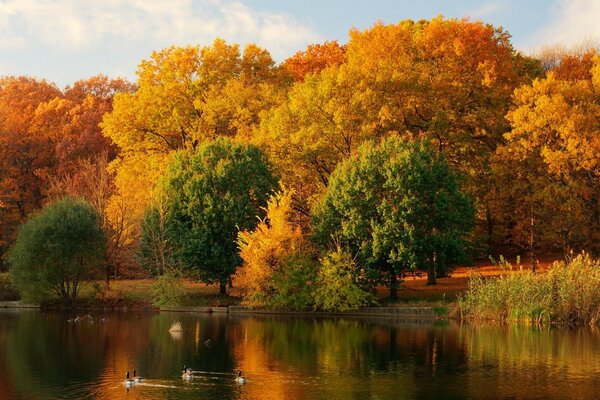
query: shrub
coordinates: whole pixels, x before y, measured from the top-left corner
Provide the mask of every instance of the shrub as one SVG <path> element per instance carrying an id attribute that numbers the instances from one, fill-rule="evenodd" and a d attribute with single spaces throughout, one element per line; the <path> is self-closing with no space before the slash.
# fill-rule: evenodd
<path id="1" fill-rule="evenodd" d="M 244 300 L 247 305 L 263 305 L 273 308 L 304 309 L 312 305 L 312 298 L 310 282 L 314 281 L 317 266 L 312 257 L 306 249 L 307 244 L 299 227 L 291 222 L 293 212 L 292 207 L 292 192 L 285 189 L 271 196 L 266 209 L 266 219 L 260 220 L 254 231 L 241 231 L 238 236 L 238 244 L 243 263 L 236 275 L 244 289 Z"/>
<path id="2" fill-rule="evenodd" d="M 184 300 L 186 294 L 185 289 L 183 286 L 181 272 L 176 269 L 170 269 L 156 279 L 152 286 L 153 301 L 153 305 L 157 306 L 174 305 L 181 305 Z"/>
<path id="3" fill-rule="evenodd" d="M 301 310 L 309 308 L 314 304 L 313 293 L 313 285 L 315 280 L 318 267 L 310 254 L 296 253 L 288 260 L 283 268 L 274 273 L 272 278 L 273 286 L 273 290 L 270 297 L 265 298 L 265 306 L 272 308 L 282 308 L 296 310 Z"/>
<path id="4" fill-rule="evenodd" d="M 106 259 L 106 240 L 96 213 L 90 204 L 78 198 L 68 196 L 46 207 L 20 227 L 16 242 L 10 250 L 8 259 L 11 266 L 10 272 L 11 278 L 24 300 L 36 302 L 47 300 L 53 295 L 65 302 L 72 302 L 76 298 L 80 288 L 85 281 L 98 276 Z"/>
<path id="5" fill-rule="evenodd" d="M 20 298 L 19 294 L 15 286 L 11 282 L 9 274 L 4 273 L 0 273 L 0 301 L 12 301 L 19 300 Z"/>
<path id="6" fill-rule="evenodd" d="M 356 264 L 350 254 L 339 247 L 334 251 L 329 253 L 321 259 L 321 267 L 317 276 L 316 288 L 314 294 L 315 304 L 316 308 L 328 311 L 346 311 L 359 308 L 370 304 L 374 297 L 369 293 L 362 289 L 358 283 L 358 277 Z"/>

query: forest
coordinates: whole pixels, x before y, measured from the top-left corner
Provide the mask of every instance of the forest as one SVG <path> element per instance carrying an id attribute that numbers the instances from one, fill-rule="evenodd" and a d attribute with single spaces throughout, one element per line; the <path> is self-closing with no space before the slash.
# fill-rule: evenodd
<path id="1" fill-rule="evenodd" d="M 231 285 L 247 288 L 246 302 L 281 307 L 344 309 L 370 303 L 370 288 L 383 283 L 394 298 L 402 272 L 423 270 L 432 285 L 453 266 L 499 254 L 521 255 L 534 270 L 537 258 L 544 254 L 600 253 L 600 57 L 592 47 L 569 50 L 552 48 L 531 56 L 516 51 L 506 30 L 479 21 L 439 18 L 375 25 L 363 31 L 350 30 L 348 43 L 328 42 L 312 45 L 277 64 L 267 50 L 251 44 L 244 47 L 218 39 L 208 46 L 171 47 L 157 50 L 139 63 L 136 82 L 99 75 L 61 89 L 46 80 L 23 76 L 0 76 L 0 271 L 16 268 L 15 280 L 52 282 L 49 274 L 30 270 L 31 263 L 64 272 L 63 259 L 76 260 L 78 270 L 69 272 L 78 280 L 89 276 L 81 255 L 69 253 L 74 248 L 103 247 L 87 258 L 97 279 L 153 277 L 169 286 L 169 279 L 182 276 L 219 286 L 222 294 Z M 67 250 L 48 243 L 47 237 L 78 242 Z M 81 236 L 74 237 L 68 220 L 81 227 Z M 60 296 L 72 297 L 72 288 L 53 291 Z M 90 234 L 90 243 L 80 244 L 77 239 Z M 99 232 L 88 219 L 95 214 Z"/>

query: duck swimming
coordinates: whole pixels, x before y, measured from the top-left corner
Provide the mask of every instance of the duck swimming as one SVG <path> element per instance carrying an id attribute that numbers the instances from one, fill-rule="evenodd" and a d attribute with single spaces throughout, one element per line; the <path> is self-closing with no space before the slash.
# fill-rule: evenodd
<path id="1" fill-rule="evenodd" d="M 142 382 L 142 378 L 138 376 L 136 376 L 136 371 L 134 368 L 133 373 L 133 379 L 135 383 L 140 383 Z"/>
<path id="2" fill-rule="evenodd" d="M 193 378 L 193 371 L 192 369 L 187 367 L 184 365 L 183 369 L 182 378 L 185 380 L 192 380 Z"/>
<path id="3" fill-rule="evenodd" d="M 241 384 L 245 384 L 246 382 L 246 378 L 242 376 L 242 371 L 238 369 L 237 374 L 238 375 L 235 379 L 236 383 Z"/>
<path id="4" fill-rule="evenodd" d="M 126 378 L 123 383 L 126 387 L 132 387 L 135 383 L 136 382 L 132 379 L 130 379 L 130 374 L 128 370 L 126 373 Z"/>

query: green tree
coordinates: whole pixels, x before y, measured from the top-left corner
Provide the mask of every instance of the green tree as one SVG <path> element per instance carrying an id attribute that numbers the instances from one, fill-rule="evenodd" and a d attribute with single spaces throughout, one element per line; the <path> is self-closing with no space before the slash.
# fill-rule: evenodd
<path id="1" fill-rule="evenodd" d="M 48 206 L 39 213 L 35 215 L 20 228 L 16 242 L 9 252 L 9 260 L 11 277 L 24 299 L 38 301 L 46 299 L 51 295 L 55 295 L 65 302 L 71 302 L 76 298 L 82 283 L 98 274 L 105 262 L 106 240 L 100 225 L 98 216 L 90 204 L 78 198 L 68 196 Z"/>
<path id="2" fill-rule="evenodd" d="M 226 283 L 241 263 L 237 242 L 238 230 L 253 230 L 259 221 L 257 217 L 264 217 L 264 208 L 271 193 L 277 186 L 277 182 L 262 152 L 254 146 L 241 144 L 225 138 L 221 138 L 200 146 L 195 153 L 182 152 L 177 154 L 166 175 L 165 182 L 172 204 L 165 222 L 168 239 L 173 246 L 175 259 L 185 267 L 197 273 L 199 279 L 207 283 L 220 283 L 220 294 L 226 293 Z"/>
<path id="3" fill-rule="evenodd" d="M 391 137 L 377 145 L 367 141 L 356 154 L 339 165 L 331 176 L 325 197 L 313 217 L 315 238 L 323 244 L 334 238 L 357 255 L 358 263 L 367 268 L 368 276 L 378 281 L 387 273 L 391 297 L 396 299 L 397 283 L 396 275 L 404 268 L 419 268 L 428 270 L 428 284 L 436 284 L 436 271 L 458 261 L 464 253 L 464 237 L 472 228 L 474 217 L 474 208 L 469 198 L 460 191 L 457 177 L 451 170 L 444 157 L 430 148 L 428 142 L 421 139 L 413 141 L 404 141 L 396 137 Z"/>

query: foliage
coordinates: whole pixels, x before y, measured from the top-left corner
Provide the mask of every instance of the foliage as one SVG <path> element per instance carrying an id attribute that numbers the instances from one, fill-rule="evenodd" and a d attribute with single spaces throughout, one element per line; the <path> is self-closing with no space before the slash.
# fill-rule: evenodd
<path id="1" fill-rule="evenodd" d="M 238 143 L 228 139 L 221 138 L 198 147 L 195 153 L 182 152 L 177 154 L 165 178 L 165 188 L 172 204 L 165 220 L 167 236 L 174 249 L 174 259 L 189 271 L 193 271 L 199 279 L 207 283 L 220 282 L 221 294 L 225 294 L 225 285 L 242 261 L 237 246 L 237 235 L 240 230 L 253 229 L 257 223 L 257 216 L 262 216 L 267 200 L 277 183 L 262 153 L 254 146 Z"/>
<path id="2" fill-rule="evenodd" d="M 216 39 L 211 46 L 171 47 L 153 52 L 149 58 L 141 62 L 137 72 L 137 90 L 133 93 L 121 93 L 115 97 L 113 111 L 105 115 L 102 124 L 103 133 L 120 148 L 120 156 L 110 166 L 116 174 L 116 198 L 114 202 L 128 205 L 124 222 L 127 242 L 136 242 L 140 235 L 139 227 L 147 208 L 151 206 L 156 183 L 165 172 L 175 152 L 183 150 L 193 152 L 204 142 L 223 136 L 248 138 L 257 124 L 259 113 L 272 105 L 279 95 L 279 76 L 269 53 L 253 44 L 247 45 L 241 52 L 239 45 Z"/>
<path id="3" fill-rule="evenodd" d="M 99 224 L 98 217 L 92 206 L 83 200 L 67 196 L 45 208 L 21 226 L 16 242 L 9 252 L 9 258 L 11 278 L 25 300 L 39 301 L 47 299 L 51 295 L 55 295 L 65 302 L 71 302 L 76 298 L 81 285 L 86 280 L 98 274 L 100 268 L 105 261 L 106 240 Z"/>
<path id="4" fill-rule="evenodd" d="M 160 307 L 166 305 L 181 305 L 185 297 L 186 292 L 182 282 L 182 273 L 176 269 L 172 268 L 166 271 L 161 275 L 156 278 L 152 285 L 153 305 Z"/>
<path id="5" fill-rule="evenodd" d="M 591 80 L 561 80 L 551 72 L 546 78 L 534 81 L 532 85 L 524 86 L 514 92 L 515 107 L 507 116 L 513 130 L 506 134 L 507 144 L 498 149 L 494 163 L 499 188 L 495 194 L 496 206 L 500 207 L 498 214 L 503 216 L 504 226 L 510 230 L 504 233 L 512 245 L 523 247 L 539 246 L 566 249 L 587 249 L 598 253 L 600 240 L 600 141 L 600 122 L 597 117 L 599 111 L 600 87 Z M 600 79 L 600 69 L 593 73 Z M 600 58 L 596 58 L 595 65 L 600 65 Z"/>
<path id="6" fill-rule="evenodd" d="M 320 261 L 321 265 L 316 280 L 316 287 L 314 291 L 315 307 L 327 311 L 347 311 L 357 309 L 363 306 L 369 305 L 373 300 L 373 295 L 362 289 L 359 283 L 360 274 L 352 256 L 340 247 L 326 254 Z"/>
<path id="7" fill-rule="evenodd" d="M 245 300 L 249 305 L 262 304 L 270 299 L 278 289 L 273 280 L 273 275 L 286 268 L 291 257 L 298 252 L 305 246 L 301 230 L 291 222 L 292 212 L 292 191 L 284 189 L 281 191 L 273 194 L 267 202 L 265 218 L 260 220 L 253 231 L 240 231 L 238 235 L 238 244 L 243 264 L 236 273 L 236 277 L 245 290 Z"/>
<path id="8" fill-rule="evenodd" d="M 318 266 L 312 254 L 299 251 L 289 257 L 286 261 L 282 268 L 274 272 L 272 278 L 273 290 L 270 296 L 265 299 L 265 305 L 270 308 L 279 308 L 295 310 L 305 310 L 314 304 L 313 294 Z"/>
<path id="9" fill-rule="evenodd" d="M 524 322 L 529 323 L 551 322 L 565 324 L 600 324 L 600 262 L 583 253 L 567 262 L 556 262 L 546 274 L 535 274 L 530 271 L 513 272 L 496 278 L 484 278 L 478 275 L 471 277 L 467 291 L 459 300 L 459 308 L 462 316 L 468 319 Z"/>
<path id="10" fill-rule="evenodd" d="M 0 273 L 0 301 L 13 301 L 21 299 L 17 290 L 13 284 L 8 273 Z"/>
<path id="11" fill-rule="evenodd" d="M 465 176 L 465 187 L 477 202 L 482 220 L 487 218 L 491 224 L 492 216 L 486 214 L 485 195 L 492 185 L 489 157 L 503 140 L 502 134 L 509 129 L 504 116 L 509 109 L 513 90 L 534 75 L 533 61 L 515 52 L 505 30 L 483 23 L 437 17 L 429 21 L 404 21 L 390 25 L 379 23 L 364 31 L 352 30 L 346 50 L 346 62 L 324 69 L 319 74 L 309 74 L 291 88 L 285 102 L 265 113 L 255 140 L 264 147 L 281 173 L 284 184 L 296 190 L 301 200 L 310 203 L 316 200 L 326 187 L 328 180 L 338 163 L 351 156 L 363 142 L 397 134 L 412 136 L 423 134 L 447 157 L 448 162 Z"/>
<path id="12" fill-rule="evenodd" d="M 396 276 L 403 269 L 427 269 L 430 283 L 435 283 L 435 272 L 461 260 L 464 256 L 465 236 L 472 227 L 474 211 L 469 198 L 460 191 L 457 178 L 442 155 L 434 152 L 426 141 L 419 139 L 409 143 L 393 136 L 379 144 L 365 143 L 355 156 L 339 165 L 332 175 L 324 199 L 313 216 L 315 239 L 323 245 L 335 237 L 353 253 L 357 255 L 359 264 L 367 268 L 370 276 L 378 281 L 383 273 L 388 274 L 391 296 L 395 298 Z"/>
<path id="13" fill-rule="evenodd" d="M 327 68 L 337 66 L 346 62 L 346 45 L 339 45 L 337 41 L 332 41 L 321 44 L 315 44 L 309 45 L 305 51 L 300 51 L 288 58 L 281 64 L 281 68 L 291 75 L 294 81 L 303 81 L 306 75 L 318 73 Z"/>
<path id="14" fill-rule="evenodd" d="M 161 186 L 159 186 L 154 197 L 151 205 L 147 210 L 141 222 L 141 230 L 140 239 L 138 245 L 138 256 L 141 266 L 152 276 L 160 276 L 170 268 L 174 267 L 176 263 L 173 257 L 173 250 L 168 240 L 166 228 L 166 220 L 169 207 L 167 195 Z"/>

